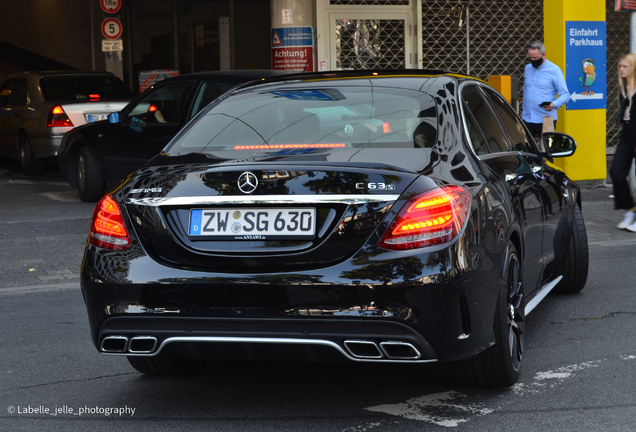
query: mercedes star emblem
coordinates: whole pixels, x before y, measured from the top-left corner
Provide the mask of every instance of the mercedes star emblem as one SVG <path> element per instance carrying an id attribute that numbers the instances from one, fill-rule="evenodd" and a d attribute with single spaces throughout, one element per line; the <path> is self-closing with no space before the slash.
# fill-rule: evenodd
<path id="1" fill-rule="evenodd" d="M 239 176 L 238 181 L 238 186 L 241 191 L 246 194 L 249 194 L 255 191 L 258 184 L 258 181 L 256 175 L 250 172 L 244 172 Z"/>
<path id="2" fill-rule="evenodd" d="M 109 110 L 111 107 L 109 103 L 106 103 L 104 106 L 105 109 Z"/>

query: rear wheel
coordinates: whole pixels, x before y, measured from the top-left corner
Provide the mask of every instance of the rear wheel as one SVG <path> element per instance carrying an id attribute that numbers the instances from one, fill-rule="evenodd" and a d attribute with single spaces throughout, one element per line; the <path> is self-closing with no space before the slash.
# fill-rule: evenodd
<path id="1" fill-rule="evenodd" d="M 19 160 L 24 173 L 28 175 L 38 175 L 43 173 L 46 165 L 46 159 L 37 159 L 27 134 L 26 133 L 22 133 L 19 138 L 18 145 Z"/>
<path id="2" fill-rule="evenodd" d="M 589 260 L 588 242 L 584 220 L 578 205 L 574 206 L 574 216 L 571 229 L 569 246 L 565 252 L 566 256 L 565 260 L 563 278 L 552 292 L 559 293 L 573 293 L 581 291 L 584 287 L 586 283 L 588 274 Z"/>
<path id="3" fill-rule="evenodd" d="M 202 370 L 203 362 L 195 360 L 166 358 L 159 356 L 148 357 L 140 356 L 126 356 L 129 362 L 133 368 L 142 373 L 155 376 L 180 376 L 194 374 Z"/>
<path id="4" fill-rule="evenodd" d="M 96 202 L 103 196 L 105 187 L 101 169 L 93 153 L 87 147 L 82 147 L 79 153 L 77 165 L 77 178 L 78 192 L 81 199 L 86 202 Z"/>
<path id="5" fill-rule="evenodd" d="M 520 259 L 513 244 L 509 242 L 508 254 L 504 276 L 500 281 L 499 294 L 496 307 L 494 326 L 495 338 L 495 344 L 473 358 L 452 363 L 452 369 L 456 381 L 463 385 L 482 387 L 504 387 L 511 386 L 517 382 L 519 378 L 522 364 L 524 341 L 525 301 L 524 301 Z"/>

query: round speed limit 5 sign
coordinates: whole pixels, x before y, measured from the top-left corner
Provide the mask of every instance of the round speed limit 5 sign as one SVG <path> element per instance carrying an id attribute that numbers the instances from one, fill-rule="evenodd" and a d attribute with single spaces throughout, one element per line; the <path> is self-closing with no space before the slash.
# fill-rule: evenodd
<path id="1" fill-rule="evenodd" d="M 109 39 L 116 39 L 120 37 L 122 33 L 122 26 L 119 20 L 113 18 L 109 18 L 104 21 L 102 25 L 102 32 L 105 37 Z"/>

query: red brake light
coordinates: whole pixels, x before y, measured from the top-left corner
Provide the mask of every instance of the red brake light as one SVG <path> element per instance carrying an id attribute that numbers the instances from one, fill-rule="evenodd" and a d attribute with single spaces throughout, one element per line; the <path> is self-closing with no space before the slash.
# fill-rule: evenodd
<path id="1" fill-rule="evenodd" d="M 152 103 L 149 107 L 148 111 L 150 112 L 154 112 L 158 110 L 158 108 L 153 104 Z"/>
<path id="2" fill-rule="evenodd" d="M 458 186 L 445 186 L 417 196 L 408 201 L 394 220 L 380 242 L 381 247 L 393 250 L 402 250 L 425 247 L 445 243 L 454 239 L 460 232 L 467 217 L 470 206 L 470 191 Z"/>
<path id="3" fill-rule="evenodd" d="M 73 124 L 61 106 L 58 105 L 52 108 L 49 113 L 47 119 L 47 127 L 73 127 Z"/>
<path id="4" fill-rule="evenodd" d="M 391 127 L 389 123 L 388 122 L 384 122 L 386 123 L 383 123 L 383 133 L 390 133 L 391 131 Z"/>
<path id="5" fill-rule="evenodd" d="M 110 195 L 105 195 L 96 206 L 94 212 L 89 239 L 90 243 L 98 247 L 111 250 L 121 250 L 129 248 L 132 244 L 130 240 L 118 203 Z"/>
<path id="6" fill-rule="evenodd" d="M 100 99 L 100 95 L 98 94 L 89 94 L 89 99 L 94 100 L 98 100 Z"/>
<path id="7" fill-rule="evenodd" d="M 346 143 L 328 143 L 324 144 L 274 144 L 252 145 L 240 145 L 234 146 L 234 150 L 265 150 L 278 149 L 301 148 L 337 148 L 346 147 Z"/>

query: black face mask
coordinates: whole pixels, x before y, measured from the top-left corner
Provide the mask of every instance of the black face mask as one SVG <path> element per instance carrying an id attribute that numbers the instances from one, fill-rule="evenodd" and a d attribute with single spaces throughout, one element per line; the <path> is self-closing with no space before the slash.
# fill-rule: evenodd
<path id="1" fill-rule="evenodd" d="M 543 58 L 541 58 L 534 60 L 530 60 L 532 66 L 536 69 L 541 66 L 543 62 Z"/>

